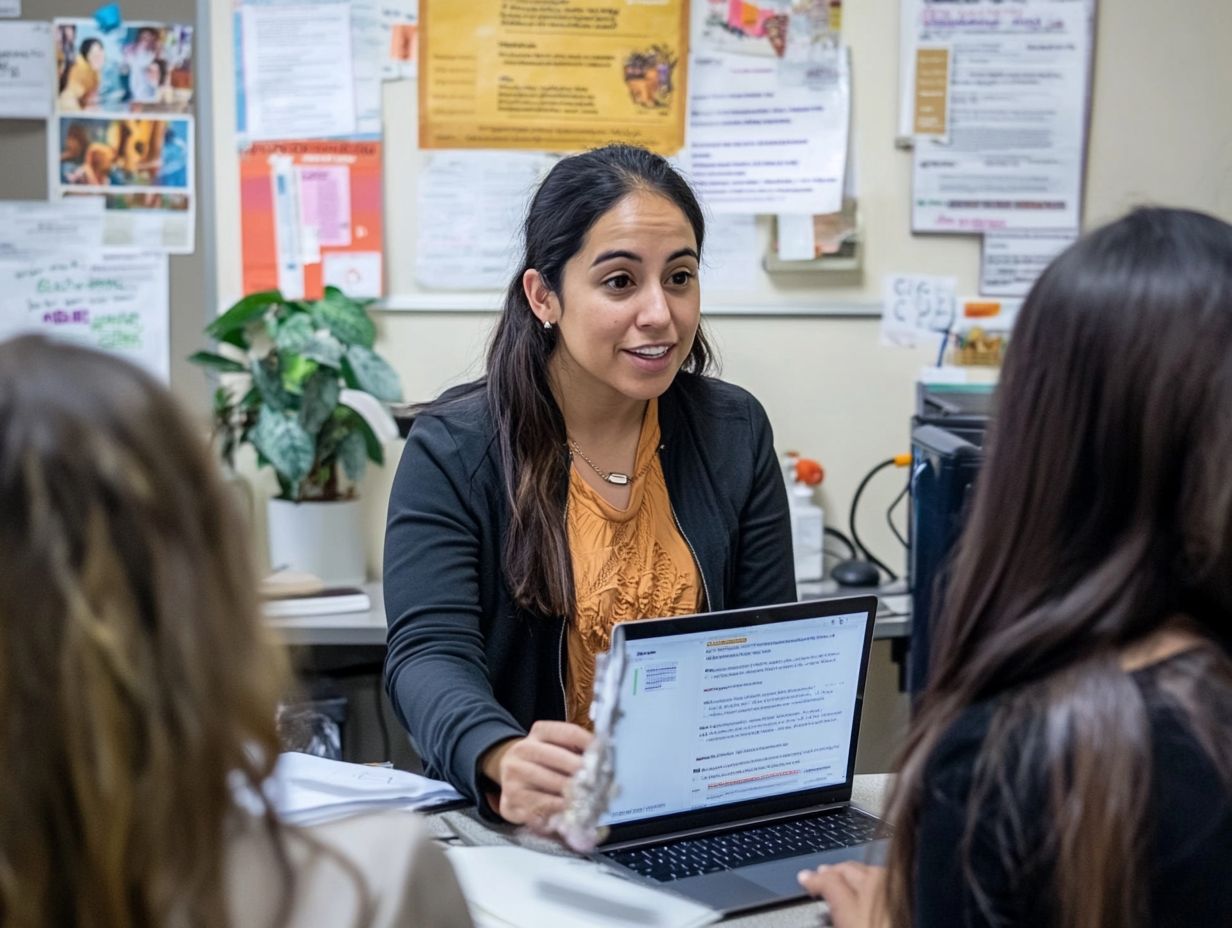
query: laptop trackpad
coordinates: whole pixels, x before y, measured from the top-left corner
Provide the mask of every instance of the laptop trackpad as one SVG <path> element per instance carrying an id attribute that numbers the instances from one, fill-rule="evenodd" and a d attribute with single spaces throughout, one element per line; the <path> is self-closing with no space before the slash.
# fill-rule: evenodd
<path id="1" fill-rule="evenodd" d="M 739 876 L 784 897 L 806 895 L 797 880 L 797 874 L 804 869 L 851 860 L 873 863 L 881 863 L 884 857 L 886 841 L 876 841 L 871 843 L 780 860 L 771 861 L 739 868 Z"/>
<path id="2" fill-rule="evenodd" d="M 722 911 L 732 911 L 766 904 L 770 900 L 764 887 L 746 880 L 731 870 L 687 878 L 663 885 L 675 892 L 703 904 L 708 907 Z"/>

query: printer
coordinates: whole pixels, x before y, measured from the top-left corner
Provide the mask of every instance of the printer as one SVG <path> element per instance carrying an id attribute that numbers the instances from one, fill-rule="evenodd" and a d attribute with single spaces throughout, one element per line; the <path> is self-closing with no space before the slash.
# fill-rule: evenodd
<path id="1" fill-rule="evenodd" d="M 917 384 L 916 410 L 911 421 L 911 501 L 909 525 L 909 576 L 912 612 L 912 628 L 907 670 L 907 688 L 915 697 L 923 690 L 928 673 L 933 608 L 944 596 L 950 557 L 966 518 L 983 455 L 983 444 L 992 408 L 994 384 L 947 384 L 923 383 Z"/>

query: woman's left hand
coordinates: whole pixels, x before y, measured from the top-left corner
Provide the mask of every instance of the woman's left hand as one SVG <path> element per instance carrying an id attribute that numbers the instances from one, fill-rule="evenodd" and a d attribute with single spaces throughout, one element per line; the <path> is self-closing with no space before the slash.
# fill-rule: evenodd
<path id="1" fill-rule="evenodd" d="M 801 871 L 798 875 L 799 882 L 811 895 L 823 898 L 828 905 L 834 928 L 888 928 L 889 924 L 884 895 L 885 868 L 852 861 L 830 866 L 822 866 L 814 870 Z"/>

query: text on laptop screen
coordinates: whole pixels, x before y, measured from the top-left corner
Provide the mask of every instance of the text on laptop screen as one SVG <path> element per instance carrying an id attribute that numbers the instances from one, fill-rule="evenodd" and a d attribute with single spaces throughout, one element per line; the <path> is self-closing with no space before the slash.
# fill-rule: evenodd
<path id="1" fill-rule="evenodd" d="M 615 780 L 621 789 L 602 822 L 614 824 L 841 784 L 846 780 L 865 631 L 865 614 L 857 613 L 714 631 L 624 641 L 626 660 L 615 741 Z"/>

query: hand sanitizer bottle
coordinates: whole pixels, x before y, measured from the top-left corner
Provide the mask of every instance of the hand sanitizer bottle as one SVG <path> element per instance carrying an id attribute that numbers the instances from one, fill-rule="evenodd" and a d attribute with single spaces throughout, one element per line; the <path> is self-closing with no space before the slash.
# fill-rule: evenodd
<path id="1" fill-rule="evenodd" d="M 793 543 L 795 576 L 797 584 L 822 580 L 824 571 L 823 558 L 824 516 L 822 508 L 815 502 L 815 488 L 822 482 L 824 471 L 816 460 L 795 456 L 792 479 L 788 484 L 789 506 Z"/>

